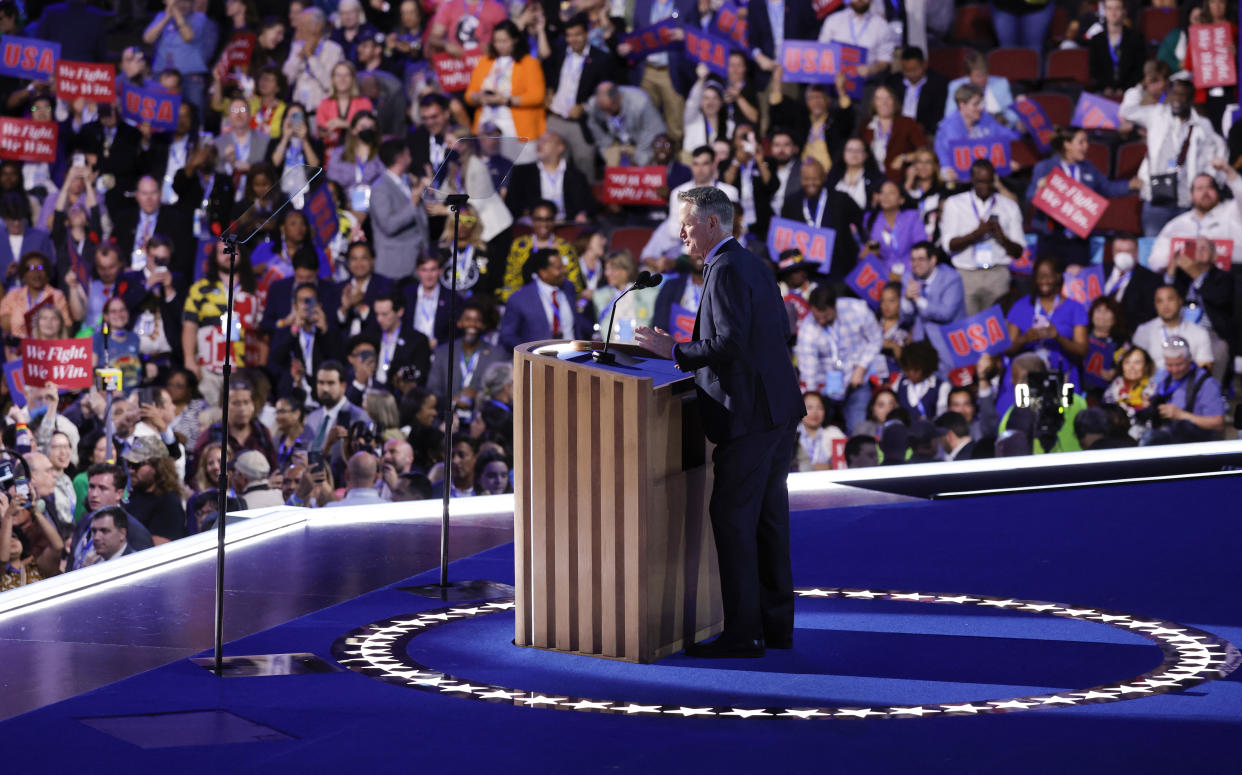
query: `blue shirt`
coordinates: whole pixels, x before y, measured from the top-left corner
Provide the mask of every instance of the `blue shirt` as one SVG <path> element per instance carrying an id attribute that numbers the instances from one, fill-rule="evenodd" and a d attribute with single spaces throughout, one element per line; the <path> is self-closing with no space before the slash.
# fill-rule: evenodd
<path id="1" fill-rule="evenodd" d="M 999 137 L 1011 142 L 1021 138 L 1018 132 L 1005 126 L 985 112 L 974 126 L 968 129 L 960 113 L 956 113 L 951 116 L 946 116 L 938 126 L 934 145 L 938 159 L 942 168 L 950 169 L 954 167 L 951 149 L 952 141 L 988 137 Z"/>
<path id="2" fill-rule="evenodd" d="M 1074 326 L 1086 326 L 1088 322 L 1086 309 L 1076 301 L 1063 297 L 1058 297 L 1058 302 L 1049 316 L 1040 306 L 1038 322 L 1035 304 L 1028 295 L 1017 300 L 1009 311 L 1007 321 L 1023 332 L 1035 327 L 1050 324 L 1056 328 L 1058 334 L 1067 339 L 1073 339 Z M 1063 371 L 1077 388 L 1081 388 L 1081 381 L 1078 377 L 1078 367 L 1056 340 L 1040 340 L 1026 345 L 1021 352 L 1037 352 L 1045 357 L 1051 370 Z"/>
<path id="3" fill-rule="evenodd" d="M 209 71 L 208 62 L 214 52 L 218 32 L 214 23 L 203 13 L 192 13 L 186 16 L 186 22 L 193 31 L 193 40 L 188 42 L 182 38 L 176 24 L 171 22 L 164 26 L 160 37 L 155 44 L 153 70 L 157 72 L 170 68 L 180 71 L 183 75 L 205 73 Z M 156 25 L 161 24 L 168 12 L 160 12 L 152 23 Z"/>

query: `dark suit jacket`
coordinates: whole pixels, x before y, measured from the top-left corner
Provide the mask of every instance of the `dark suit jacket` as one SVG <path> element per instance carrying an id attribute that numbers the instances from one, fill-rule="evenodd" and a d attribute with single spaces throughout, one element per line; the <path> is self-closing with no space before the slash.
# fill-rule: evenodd
<path id="1" fill-rule="evenodd" d="M 165 302 L 162 296 L 157 299 L 164 332 L 174 358 L 174 363 L 181 363 L 181 342 L 180 337 L 183 311 L 189 284 L 183 275 L 173 272 L 173 285 L 178 295 L 170 302 Z M 143 270 L 123 272 L 120 279 L 126 290 L 122 297 L 130 313 L 130 321 L 136 321 L 142 307 L 152 296 L 152 291 L 147 288 Z"/>
<path id="2" fill-rule="evenodd" d="M 1106 31 L 1092 37 L 1087 45 L 1089 57 L 1089 71 L 1092 93 L 1108 89 L 1124 90 L 1140 82 L 1143 74 L 1143 67 L 1147 57 L 1146 47 L 1141 33 L 1131 27 L 1125 27 L 1117 51 L 1117 67 L 1115 72 Z"/>
<path id="3" fill-rule="evenodd" d="M 788 317 L 775 279 L 765 262 L 731 239 L 705 269 L 705 287 L 695 324 L 693 341 L 674 346 L 674 358 L 681 369 L 694 372 L 705 434 L 717 444 L 792 423 L 806 413 L 787 346 L 790 335 Z"/>
<path id="4" fill-rule="evenodd" d="M 925 82 L 920 90 L 916 112 L 916 119 L 926 133 L 932 134 L 944 115 L 944 107 L 948 98 L 947 90 L 949 82 L 946 77 L 935 71 L 927 70 Z M 900 72 L 888 74 L 885 82 L 894 93 L 897 109 L 900 114 L 905 94 L 905 82 Z"/>
<path id="5" fill-rule="evenodd" d="M 214 225 L 218 223 L 221 233 L 230 225 L 235 197 L 235 190 L 232 177 L 224 173 L 216 173 L 210 191 L 206 213 L 207 217 L 200 239 L 208 239 L 214 231 Z M 199 175 L 190 176 L 186 174 L 186 170 L 182 168 L 176 172 L 173 181 L 173 188 L 179 198 L 177 205 L 192 231 L 194 214 L 201 207 L 204 193 L 204 185 Z"/>
<path id="6" fill-rule="evenodd" d="M 1156 310 L 1154 304 L 1155 291 L 1163 284 L 1162 278 L 1147 268 L 1137 264 L 1132 271 L 1131 278 L 1119 302 L 1124 313 L 1127 327 L 1132 331 L 1141 324 L 1156 317 Z M 1112 274 L 1112 265 L 1109 261 L 1104 267 L 1106 279 Z"/>
<path id="7" fill-rule="evenodd" d="M 501 322 L 499 337 L 500 344 L 509 350 L 525 342 L 552 339 L 552 331 L 543 306 L 536 283 L 532 281 L 512 295 L 507 304 Z M 578 339 L 589 339 L 592 332 L 591 323 L 575 307 L 572 336 Z M 559 289 L 572 301 L 578 296 L 572 284 L 567 279 Z M 571 332 L 562 330 L 563 338 L 570 338 Z"/>
<path id="8" fill-rule="evenodd" d="M 431 350 L 429 341 L 425 335 L 404 323 L 398 335 L 398 340 L 388 372 L 389 377 L 386 384 L 391 385 L 391 376 L 405 366 L 416 366 L 419 371 L 418 384 L 425 385 L 431 366 Z M 382 331 L 372 315 L 362 332 L 377 341 L 381 341 Z"/>
<path id="9" fill-rule="evenodd" d="M 592 98 L 599 83 L 615 79 L 612 57 L 606 52 L 594 46 L 588 46 L 584 63 L 575 99 L 576 104 L 584 105 Z M 547 93 L 550 99 L 557 91 L 562 67 L 569 47 L 562 41 L 542 63 Z"/>
<path id="10" fill-rule="evenodd" d="M 829 197 L 818 226 L 836 230 L 836 236 L 830 270 L 826 273 L 831 279 L 843 281 L 857 263 L 859 248 L 850 226 L 860 227 L 862 212 L 852 198 L 838 191 L 829 190 Z M 805 223 L 803 215 L 803 196 L 801 191 L 796 191 L 791 194 L 787 193 L 781 213 L 781 217 Z M 809 205 L 813 215 L 815 202 Z"/>
<path id="11" fill-rule="evenodd" d="M 141 173 L 152 176 L 158 181 L 163 181 L 167 169 L 172 139 L 172 132 L 166 132 L 153 135 L 148 149 L 142 152 L 140 160 Z M 198 146 L 200 141 L 197 133 L 191 132 L 188 137 L 187 148 L 187 159 Z"/>
<path id="12" fill-rule="evenodd" d="M 320 302 L 324 309 L 325 313 L 334 325 L 340 326 L 342 322 L 337 319 L 337 314 L 341 307 L 342 291 L 351 280 L 347 280 L 333 285 L 320 295 Z M 377 274 L 372 274 L 363 298 L 363 304 L 372 307 L 376 299 L 383 295 L 390 293 L 395 287 L 394 283 L 389 279 Z M 375 318 L 372 312 L 364 326 L 371 324 Z"/>
<path id="13" fill-rule="evenodd" d="M 123 121 L 118 121 L 116 134 L 110 147 L 105 151 L 105 133 L 103 125 L 97 120 L 83 126 L 78 134 L 78 141 L 85 141 L 86 147 L 99 152 L 99 160 L 95 168 L 101 175 L 108 174 L 115 176 L 116 186 L 108 193 L 119 195 L 133 191 L 141 171 L 142 150 L 141 146 L 142 138 L 138 130 Z M 114 202 L 108 201 L 108 207 L 114 207 Z"/>
<path id="14" fill-rule="evenodd" d="M 695 68 L 697 63 L 688 58 L 683 46 L 676 46 L 668 52 L 669 75 L 673 86 L 680 94 L 688 94 L 695 81 Z M 634 0 L 631 31 L 650 26 L 649 20 L 654 0 Z M 675 0 L 672 18 L 685 22 L 696 7 L 696 0 Z M 646 66 L 646 59 L 638 62 L 630 68 L 631 83 L 636 86 L 641 82 Z"/>
<path id="15" fill-rule="evenodd" d="M 194 274 L 194 264 L 197 246 L 193 237 L 190 225 L 176 206 L 162 205 L 158 214 L 154 233 L 164 235 L 172 240 L 174 247 L 171 269 L 185 277 L 192 278 Z M 140 219 L 137 203 L 133 200 L 128 200 L 128 207 L 120 211 L 113 211 L 114 233 L 117 239 L 122 265 L 127 264 L 133 251 Z"/>
<path id="16" fill-rule="evenodd" d="M 444 342 L 452 335 L 456 327 L 456 321 L 453 316 L 450 307 L 450 299 L 451 291 L 441 287 L 437 302 L 437 307 L 433 330 L 434 337 L 437 342 Z M 406 303 L 403 319 L 403 326 L 407 328 L 413 328 L 415 319 L 417 298 L 420 286 L 416 283 L 412 283 L 405 286 L 403 290 L 406 299 Z M 459 292 L 455 306 L 456 314 L 460 317 L 464 298 Z"/>
<path id="17" fill-rule="evenodd" d="M 1231 273 L 1226 272 L 1213 265 L 1209 270 L 1198 292 L 1201 299 L 1204 311 L 1213 331 L 1229 344 L 1231 353 L 1237 352 L 1237 327 L 1234 304 L 1234 279 Z M 1192 283 L 1191 277 L 1181 269 L 1177 269 L 1174 276 L 1174 283 L 1183 297 L 1187 299 Z"/>
<path id="18" fill-rule="evenodd" d="M 20 255 L 16 256 L 12 255 L 8 230 L 4 225 L 0 223 L 0 278 L 5 278 L 9 266 L 19 261 L 22 255 L 32 251 L 37 251 L 43 253 L 49 261 L 53 261 L 58 254 L 48 232 L 28 226 L 24 231 L 20 249 Z"/>
<path id="19" fill-rule="evenodd" d="M 411 153 L 411 164 L 410 168 L 411 174 L 423 176 L 425 166 L 430 163 L 430 134 L 426 128 L 420 126 L 412 130 L 407 136 L 407 145 Z"/>
<path id="20" fill-rule="evenodd" d="M 516 165 L 513 169 L 508 188 L 506 203 L 516 219 L 528 215 L 541 197 L 541 183 L 538 163 Z M 589 183 L 583 173 L 576 169 L 572 162 L 567 159 L 565 172 L 561 181 L 562 191 L 566 217 L 571 220 L 580 213 L 594 214 L 597 206 Z"/>
<path id="21" fill-rule="evenodd" d="M 884 174 L 889 178 L 896 181 L 903 181 L 902 168 L 893 169 L 892 164 L 893 160 L 904 154 L 912 152 L 928 144 L 925 134 L 921 125 L 914 119 L 898 114 L 894 119 L 885 159 L 876 161 L 882 166 Z M 860 130 L 859 135 L 869 149 L 874 138 L 874 131 L 867 125 Z"/>
<path id="22" fill-rule="evenodd" d="M 323 362 L 330 360 L 343 361 L 343 342 L 339 331 L 330 317 L 327 332 L 316 332 L 311 354 L 311 363 L 306 363 L 305 354 L 300 337 L 294 334 L 290 328 L 278 328 L 272 339 L 270 355 L 270 363 L 277 378 L 276 395 L 285 397 L 291 396 L 294 385 L 289 364 L 295 359 L 301 361 L 305 367 L 309 382 L 314 386 L 314 376 Z"/>

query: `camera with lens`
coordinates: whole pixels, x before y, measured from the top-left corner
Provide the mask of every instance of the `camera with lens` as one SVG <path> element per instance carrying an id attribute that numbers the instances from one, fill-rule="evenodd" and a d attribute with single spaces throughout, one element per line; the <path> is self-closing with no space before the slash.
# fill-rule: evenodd
<path id="1" fill-rule="evenodd" d="M 1134 417 L 1134 422 L 1139 425 L 1148 424 L 1153 428 L 1158 428 L 1165 422 L 1159 411 L 1160 406 L 1161 406 L 1169 401 L 1170 396 L 1157 394 L 1151 397 L 1149 406 L 1141 410 L 1136 411 Z"/>
<path id="2" fill-rule="evenodd" d="M 0 460 L 0 489 L 6 490 L 9 486 L 13 484 L 15 480 L 15 476 L 12 463 L 7 460 Z"/>
<path id="3" fill-rule="evenodd" d="M 1034 417 L 1032 438 L 1040 440 L 1045 449 L 1051 449 L 1066 419 L 1066 411 L 1072 400 L 1074 384 L 1065 380 L 1065 373 L 1058 371 L 1032 371 L 1027 374 L 1026 382 L 1015 385 L 1015 407 L 1030 409 Z"/>
<path id="4" fill-rule="evenodd" d="M 378 428 L 373 421 L 356 421 L 350 427 L 350 440 L 355 451 L 365 451 L 379 457 L 380 453 L 377 449 L 377 442 L 379 438 Z"/>

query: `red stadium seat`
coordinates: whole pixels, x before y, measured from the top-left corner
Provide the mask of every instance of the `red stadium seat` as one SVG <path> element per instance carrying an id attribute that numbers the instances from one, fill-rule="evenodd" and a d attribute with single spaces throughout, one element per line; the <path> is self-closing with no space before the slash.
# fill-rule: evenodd
<path id="1" fill-rule="evenodd" d="M 1111 149 L 1107 144 L 1098 142 L 1089 142 L 1086 159 L 1089 162 L 1104 174 L 1110 174 L 1111 168 Z"/>
<path id="2" fill-rule="evenodd" d="M 1068 126 L 1072 119 L 1075 104 L 1067 95 L 1050 92 L 1039 92 L 1032 94 L 1028 94 L 1027 97 L 1037 102 L 1043 109 L 1053 126 Z"/>
<path id="3" fill-rule="evenodd" d="M 1045 64 L 1044 75 L 1046 81 L 1066 82 L 1079 84 L 1085 87 L 1089 84 L 1089 55 L 1087 49 L 1060 49 L 1054 50 L 1049 53 Z"/>
<path id="4" fill-rule="evenodd" d="M 1139 29 L 1149 45 L 1159 45 L 1170 32 L 1178 26 L 1179 19 L 1177 10 L 1173 9 L 1148 7 L 1142 10 L 1139 19 Z"/>
<path id="5" fill-rule="evenodd" d="M 992 44 L 995 40 L 995 36 L 990 6 L 982 4 L 972 4 L 960 7 L 956 11 L 950 37 L 957 42 L 969 43 L 980 42 Z"/>
<path id="6" fill-rule="evenodd" d="M 1011 160 L 1017 167 L 1017 171 L 1026 170 L 1030 170 L 1041 158 L 1029 139 L 1024 139 L 1011 142 L 1010 148 Z"/>
<path id="7" fill-rule="evenodd" d="M 1138 195 L 1133 194 L 1122 197 L 1111 199 L 1105 213 L 1097 224 L 1094 233 L 1112 233 L 1123 232 L 1133 234 L 1142 234 L 1142 228 L 1141 214 L 1142 210 L 1142 202 Z"/>
<path id="8" fill-rule="evenodd" d="M 1118 147 L 1116 163 L 1111 176 L 1114 179 L 1126 179 L 1133 178 L 1138 172 L 1140 165 L 1147 155 L 1146 141 L 1139 140 L 1126 143 Z"/>
<path id="9" fill-rule="evenodd" d="M 557 227 L 556 232 L 556 236 L 568 242 L 572 243 L 577 237 L 584 227 L 582 224 L 570 224 Z"/>
<path id="10" fill-rule="evenodd" d="M 1014 47 L 994 49 L 987 56 L 987 62 L 990 74 L 1008 79 L 1012 81 L 1037 81 L 1040 77 L 1040 53 L 1032 49 Z"/>
<path id="11" fill-rule="evenodd" d="M 651 237 L 653 229 L 648 227 L 622 227 L 613 231 L 609 240 L 609 251 L 629 250 L 637 262 L 643 249 Z"/>
<path id="12" fill-rule="evenodd" d="M 1048 42 L 1051 47 L 1057 47 L 1064 41 L 1067 33 L 1070 20 L 1070 16 L 1066 10 L 1058 6 L 1054 11 L 1054 14 L 1049 27 L 1048 36 Z"/>
<path id="13" fill-rule="evenodd" d="M 513 235 L 514 239 L 524 236 L 529 235 L 533 233 L 533 228 L 527 224 L 515 224 L 513 228 Z"/>
<path id="14" fill-rule="evenodd" d="M 933 70 L 950 80 L 965 76 L 965 59 L 971 49 L 964 47 L 933 48 L 929 53 L 927 59 L 929 69 Z"/>

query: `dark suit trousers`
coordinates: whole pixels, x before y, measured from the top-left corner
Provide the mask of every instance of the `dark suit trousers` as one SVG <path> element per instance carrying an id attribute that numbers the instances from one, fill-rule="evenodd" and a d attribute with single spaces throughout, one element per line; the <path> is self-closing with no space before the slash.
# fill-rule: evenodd
<path id="1" fill-rule="evenodd" d="M 787 479 L 792 459 L 796 422 L 786 426 L 737 438 L 717 446 L 713 456 L 715 481 L 709 507 L 719 562 L 725 622 L 722 637 L 729 641 L 746 641 L 764 638 L 775 641 L 793 638 L 794 600 L 790 552 L 789 508 Z"/>

